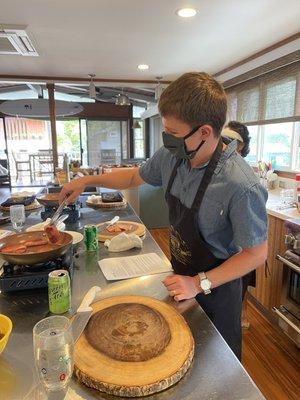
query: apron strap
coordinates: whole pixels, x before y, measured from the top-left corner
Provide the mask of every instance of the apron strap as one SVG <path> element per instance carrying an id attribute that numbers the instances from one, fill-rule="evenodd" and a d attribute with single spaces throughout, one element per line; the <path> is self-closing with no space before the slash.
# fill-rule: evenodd
<path id="1" fill-rule="evenodd" d="M 173 169 L 171 173 L 170 177 L 166 191 L 165 195 L 167 198 L 169 194 L 175 178 L 177 172 L 177 168 L 178 168 L 182 161 L 181 159 L 177 159 L 177 160 Z"/>
<path id="2" fill-rule="evenodd" d="M 195 211 L 199 211 L 201 205 L 206 191 L 208 186 L 210 183 L 215 170 L 222 153 L 223 143 L 221 137 L 219 141 L 219 142 L 205 170 L 205 172 L 202 179 L 197 192 L 193 203 L 191 208 Z"/>

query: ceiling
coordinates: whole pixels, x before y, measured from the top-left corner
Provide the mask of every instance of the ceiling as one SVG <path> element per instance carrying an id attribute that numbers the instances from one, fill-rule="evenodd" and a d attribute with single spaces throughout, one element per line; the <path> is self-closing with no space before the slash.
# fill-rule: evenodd
<path id="1" fill-rule="evenodd" d="M 55 84 L 55 99 L 58 100 L 82 102 L 93 102 L 97 101 L 104 102 L 115 103 L 118 96 L 121 94 L 127 95 L 132 105 L 145 108 L 152 104 L 156 103 L 155 92 L 155 88 L 139 88 L 128 86 L 121 87 L 119 86 L 105 86 L 95 85 L 95 94 L 91 96 L 89 88 L 89 85 L 63 84 L 57 83 L 59 84 Z M 28 83 L 16 84 L 0 83 L 0 101 L 11 100 L 42 98 L 48 98 L 48 92 L 45 84 L 36 84 Z"/>
<path id="2" fill-rule="evenodd" d="M 17 75 L 75 77 L 86 78 L 88 73 L 95 73 L 97 78 L 146 80 L 161 76 L 166 80 L 172 80 L 184 72 L 192 70 L 204 70 L 211 73 L 215 73 L 279 41 L 296 33 L 299 29 L 300 11 L 299 0 L 150 0 L 101 0 L 69 1 L 53 0 L 49 1 L 29 0 L 22 2 L 18 0 L 1 0 L 0 24 L 25 24 L 40 57 L 24 57 L 17 55 L 0 55 L 0 74 Z M 187 5 L 196 7 L 199 13 L 191 19 L 181 19 L 174 13 L 177 9 Z M 150 70 L 142 72 L 137 70 L 137 65 L 142 63 L 150 64 Z"/>

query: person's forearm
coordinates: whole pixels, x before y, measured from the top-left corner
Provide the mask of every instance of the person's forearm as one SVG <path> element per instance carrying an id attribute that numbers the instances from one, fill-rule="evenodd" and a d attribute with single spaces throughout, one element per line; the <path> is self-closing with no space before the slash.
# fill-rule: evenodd
<path id="1" fill-rule="evenodd" d="M 219 266 L 206 272 L 207 279 L 211 281 L 212 289 L 241 277 L 263 264 L 267 256 L 267 242 L 266 242 L 251 248 L 244 249 L 239 253 L 231 257 Z M 186 276 L 175 274 L 166 277 L 163 281 L 163 283 L 171 296 L 177 301 L 193 298 L 202 291 L 199 280 L 199 275 L 191 276 Z"/>
<path id="2" fill-rule="evenodd" d="M 241 277 L 260 266 L 265 262 L 267 255 L 267 244 L 265 243 L 261 245 L 261 251 L 254 253 L 246 249 L 239 253 L 231 257 L 218 267 L 211 270 L 206 273 L 207 277 L 212 283 L 212 288 L 217 287 L 228 282 Z"/>
<path id="3" fill-rule="evenodd" d="M 89 186 L 93 185 L 107 188 L 116 189 L 120 190 L 130 188 L 137 186 L 141 183 L 138 178 L 137 180 L 138 168 L 126 168 L 122 169 L 117 169 L 107 174 L 87 176 L 80 179 L 84 180 L 85 186 Z"/>

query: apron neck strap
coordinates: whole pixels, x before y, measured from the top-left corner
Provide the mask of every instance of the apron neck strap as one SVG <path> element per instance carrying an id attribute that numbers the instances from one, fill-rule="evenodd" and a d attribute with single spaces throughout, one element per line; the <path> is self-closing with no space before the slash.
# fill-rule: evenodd
<path id="1" fill-rule="evenodd" d="M 216 148 L 205 170 L 205 172 L 202 179 L 191 208 L 197 211 L 199 210 L 203 200 L 206 191 L 208 186 L 210 183 L 215 170 L 222 153 L 223 143 L 221 137 Z"/>
<path id="2" fill-rule="evenodd" d="M 170 191 L 172 186 L 177 172 L 177 168 L 178 168 L 182 161 L 181 159 L 177 159 L 174 167 L 171 173 L 167 188 L 166 193 L 166 195 L 169 195 Z"/>

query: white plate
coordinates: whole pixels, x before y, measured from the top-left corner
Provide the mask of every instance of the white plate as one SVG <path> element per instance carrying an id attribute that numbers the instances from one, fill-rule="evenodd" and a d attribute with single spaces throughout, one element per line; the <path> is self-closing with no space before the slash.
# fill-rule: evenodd
<path id="1" fill-rule="evenodd" d="M 65 232 L 70 234 L 73 238 L 73 244 L 75 245 L 79 243 L 83 240 L 83 235 L 81 233 L 74 231 L 65 231 Z"/>
<path id="2" fill-rule="evenodd" d="M 44 222 L 39 223 L 31 226 L 26 229 L 26 232 L 35 231 L 39 231 L 44 230 L 44 228 L 46 224 L 45 220 Z"/>
<path id="3" fill-rule="evenodd" d="M 12 234 L 13 234 L 15 233 L 9 230 L 4 230 L 0 229 L 0 240 L 3 238 Z"/>
<path id="4" fill-rule="evenodd" d="M 48 224 L 47 221 L 45 221 L 31 226 L 26 229 L 26 232 L 35 231 L 39 231 L 44 230 L 45 226 Z M 60 224 L 59 225 L 59 230 L 62 231 L 65 229 L 65 225 L 66 224 L 62 223 Z"/>

